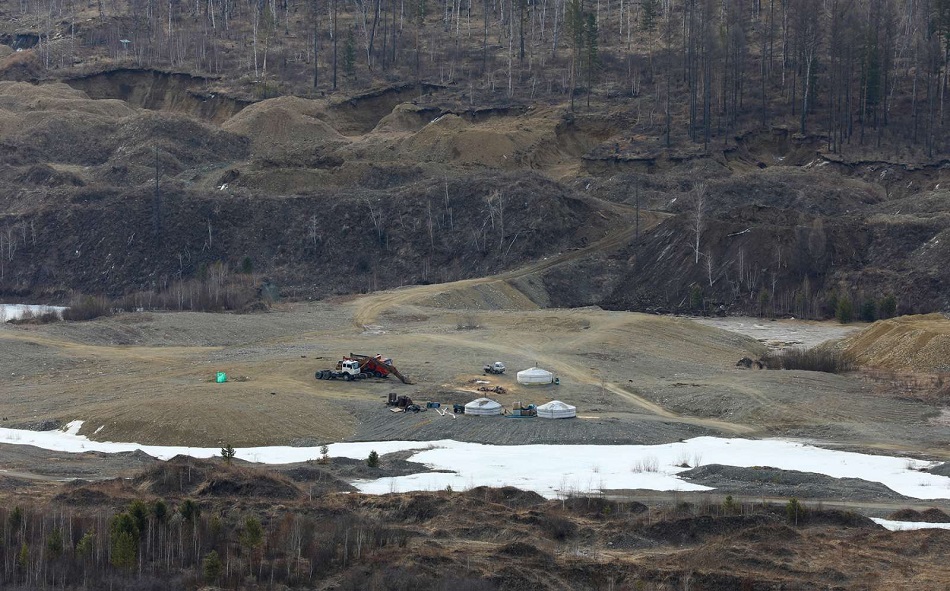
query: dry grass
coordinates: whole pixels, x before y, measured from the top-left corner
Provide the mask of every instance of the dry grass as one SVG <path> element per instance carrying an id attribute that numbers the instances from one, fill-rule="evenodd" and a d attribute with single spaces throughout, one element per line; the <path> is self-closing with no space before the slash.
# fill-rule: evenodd
<path id="1" fill-rule="evenodd" d="M 905 316 L 876 322 L 863 331 L 845 340 L 842 344 L 842 350 L 853 357 L 859 365 L 882 369 L 931 373 L 950 372 L 950 321 L 943 314 L 930 314 L 926 315 Z"/>

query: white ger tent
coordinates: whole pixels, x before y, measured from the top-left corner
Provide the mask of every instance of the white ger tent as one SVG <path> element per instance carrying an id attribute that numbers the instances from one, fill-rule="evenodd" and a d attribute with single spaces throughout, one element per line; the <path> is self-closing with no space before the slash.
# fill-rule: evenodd
<path id="1" fill-rule="evenodd" d="M 542 418 L 553 419 L 572 418 L 576 416 L 576 407 L 557 400 L 544 404 L 537 407 L 537 417 Z"/>
<path id="2" fill-rule="evenodd" d="M 546 384 L 551 384 L 554 380 L 554 373 L 535 367 L 534 367 L 517 372 L 517 380 L 519 384 L 527 385 Z"/>
<path id="3" fill-rule="evenodd" d="M 498 415 L 502 414 L 502 406 L 497 402 L 488 398 L 480 398 L 470 402 L 465 405 L 465 415 Z"/>

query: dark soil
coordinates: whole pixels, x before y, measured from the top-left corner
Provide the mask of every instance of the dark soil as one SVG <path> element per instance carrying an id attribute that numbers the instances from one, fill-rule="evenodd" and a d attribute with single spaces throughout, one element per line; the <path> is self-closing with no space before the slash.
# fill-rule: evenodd
<path id="1" fill-rule="evenodd" d="M 678 474 L 683 478 L 695 483 L 713 487 L 720 493 L 753 498 L 757 496 L 816 499 L 862 501 L 887 499 L 898 500 L 907 498 L 881 484 L 852 478 L 835 478 L 819 474 L 763 467 L 742 468 L 712 464 L 692 469 Z"/>

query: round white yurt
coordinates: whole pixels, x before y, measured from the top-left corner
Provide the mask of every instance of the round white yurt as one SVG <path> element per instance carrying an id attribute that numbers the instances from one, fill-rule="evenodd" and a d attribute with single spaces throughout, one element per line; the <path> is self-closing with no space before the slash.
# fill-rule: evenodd
<path id="1" fill-rule="evenodd" d="M 480 398 L 470 402 L 465 405 L 465 415 L 478 415 L 483 416 L 494 415 L 498 415 L 502 414 L 502 407 L 500 403 L 488 398 Z"/>
<path id="2" fill-rule="evenodd" d="M 535 367 L 534 367 L 517 372 L 517 380 L 519 384 L 528 385 L 551 384 L 554 380 L 554 374 L 548 371 Z"/>
<path id="3" fill-rule="evenodd" d="M 557 400 L 555 400 L 539 406 L 536 408 L 538 418 L 556 419 L 571 418 L 576 417 L 576 407 Z"/>

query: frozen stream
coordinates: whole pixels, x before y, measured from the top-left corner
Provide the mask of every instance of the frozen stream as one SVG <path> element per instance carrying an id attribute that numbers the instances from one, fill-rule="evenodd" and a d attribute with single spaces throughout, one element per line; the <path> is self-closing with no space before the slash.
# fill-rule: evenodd
<path id="1" fill-rule="evenodd" d="M 0 304 L 0 323 L 20 319 L 25 313 L 29 312 L 36 316 L 49 312 L 53 312 L 61 316 L 66 307 L 26 304 Z"/>
<path id="2" fill-rule="evenodd" d="M 382 456 L 396 451 L 416 450 L 409 459 L 435 470 L 448 470 L 352 482 L 362 492 L 374 494 L 452 488 L 458 491 L 477 486 L 515 486 L 551 498 L 570 493 L 583 493 L 605 489 L 634 489 L 696 491 L 710 489 L 681 479 L 676 475 L 688 469 L 680 465 L 719 464 L 740 467 L 763 466 L 878 482 L 905 496 L 921 499 L 950 499 L 950 478 L 918 471 L 935 463 L 911 459 L 831 450 L 788 440 L 770 439 L 757 440 L 699 437 L 681 442 L 661 445 L 490 445 L 444 440 L 427 442 L 399 441 L 338 443 L 329 445 L 329 456 L 364 459 L 374 450 Z M 178 454 L 207 459 L 221 454 L 218 448 L 140 445 L 136 443 L 98 442 L 78 434 L 83 421 L 73 421 L 62 429 L 44 432 L 0 428 L 0 443 L 27 445 L 62 452 L 96 451 L 110 453 L 140 450 L 164 461 Z M 236 457 L 261 464 L 286 464 L 319 458 L 318 447 L 271 446 L 236 449 Z"/>

